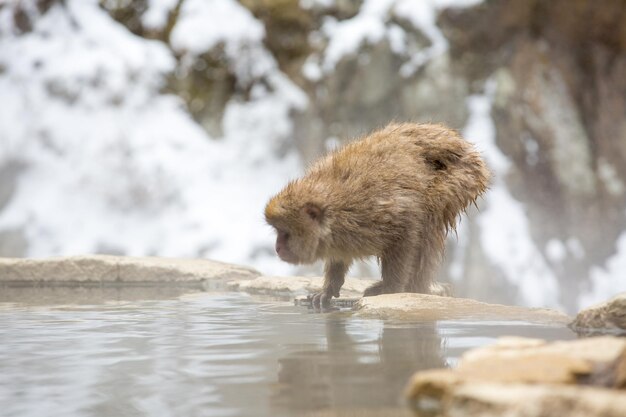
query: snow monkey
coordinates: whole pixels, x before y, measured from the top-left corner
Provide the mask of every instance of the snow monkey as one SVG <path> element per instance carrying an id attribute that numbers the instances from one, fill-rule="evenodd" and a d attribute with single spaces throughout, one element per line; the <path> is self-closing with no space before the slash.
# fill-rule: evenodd
<path id="1" fill-rule="evenodd" d="M 338 297 L 346 274 L 353 260 L 376 256 L 381 264 L 382 280 L 365 289 L 364 296 L 403 292 L 431 293 L 438 285 L 433 279 L 443 254 L 447 232 L 456 227 L 457 217 L 487 189 L 490 173 L 479 153 L 455 131 L 438 124 L 393 124 L 331 152 L 312 165 L 304 176 L 291 182 L 267 203 L 265 210 L 265 219 L 277 232 L 275 248 L 281 260 L 294 264 L 306 264 L 325 259 L 324 288 L 312 298 L 315 307 L 327 307 L 332 297 Z"/>

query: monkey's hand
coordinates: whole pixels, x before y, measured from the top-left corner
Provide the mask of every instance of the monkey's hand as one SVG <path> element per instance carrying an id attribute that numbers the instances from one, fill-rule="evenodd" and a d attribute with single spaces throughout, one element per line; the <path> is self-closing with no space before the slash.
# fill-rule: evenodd
<path id="1" fill-rule="evenodd" d="M 313 294 L 312 301 L 312 306 L 316 309 L 327 309 L 330 307 L 330 303 L 332 298 L 332 294 L 331 294 L 326 291 L 324 291 Z"/>
<path id="2" fill-rule="evenodd" d="M 339 291 L 344 280 L 336 280 L 330 281 L 330 280 L 323 284 L 325 285 L 320 292 L 313 294 L 313 297 L 310 304 L 314 306 L 312 307 L 318 309 L 326 310 L 330 309 L 330 301 L 334 297 L 339 297 Z"/>
<path id="3" fill-rule="evenodd" d="M 328 261 L 325 267 L 324 283 L 321 291 L 313 295 L 312 306 L 316 309 L 328 310 L 331 306 L 331 301 L 332 297 L 340 297 L 340 290 L 345 280 L 345 275 L 349 266 L 349 265 L 344 262 L 332 261 Z"/>

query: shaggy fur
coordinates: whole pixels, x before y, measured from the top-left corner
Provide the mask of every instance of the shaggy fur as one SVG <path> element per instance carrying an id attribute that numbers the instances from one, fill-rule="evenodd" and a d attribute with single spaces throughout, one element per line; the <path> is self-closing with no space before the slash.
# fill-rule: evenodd
<path id="1" fill-rule="evenodd" d="M 325 279 L 322 301 L 326 302 L 333 296 L 337 296 L 352 260 L 372 256 L 379 257 L 382 269 L 382 280 L 366 290 L 365 296 L 385 293 L 408 292 L 428 293 L 438 285 L 432 281 L 443 253 L 447 231 L 455 228 L 457 217 L 487 189 L 490 175 L 479 153 L 456 132 L 441 125 L 404 123 L 392 124 L 361 139 L 350 143 L 317 161 L 302 178 L 291 182 L 266 205 L 265 219 L 286 237 L 277 243 L 277 250 L 293 263 L 310 263 L 320 259 L 326 260 Z"/>

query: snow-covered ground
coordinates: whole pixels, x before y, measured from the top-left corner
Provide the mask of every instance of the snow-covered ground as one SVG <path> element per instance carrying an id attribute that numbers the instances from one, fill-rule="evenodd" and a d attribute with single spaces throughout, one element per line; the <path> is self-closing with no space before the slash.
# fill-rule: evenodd
<path id="1" fill-rule="evenodd" d="M 0 212 L 0 230 L 24 229 L 28 242 L 28 255 L 33 257 L 113 251 L 130 255 L 201 256 L 253 266 L 268 274 L 292 274 L 295 269 L 279 261 L 273 253 L 273 232 L 262 220 L 264 202 L 288 180 L 303 172 L 295 151 L 290 151 L 291 110 L 307 107 L 307 96 L 279 70 L 275 61 L 263 44 L 264 26 L 235 0 L 186 0 L 171 36 L 171 46 L 137 37 L 103 11 L 96 0 L 67 0 L 65 7 L 57 5 L 36 20 L 32 33 L 15 36 L 10 8 L 0 9 L 0 164 L 15 160 L 25 166 L 9 204 Z M 511 163 L 495 144 L 495 133 L 490 113 L 494 85 L 488 83 L 483 94 L 468 98 L 469 120 L 463 133 L 477 142 L 497 176 L 478 221 L 481 232 L 480 243 L 492 261 L 520 291 L 520 301 L 527 305 L 558 307 L 558 283 L 541 251 L 532 242 L 523 205 L 512 197 L 503 179 Z M 324 55 L 307 63 L 303 71 L 311 79 L 331 72 L 343 55 L 357 53 L 359 45 L 388 37 L 395 53 L 411 55 L 401 73 L 408 76 L 431 59 L 446 52 L 448 44 L 435 22 L 436 11 L 447 6 L 469 6 L 477 0 L 366 0 L 357 16 L 343 21 L 327 20 L 320 31 L 329 41 Z M 161 93 L 165 77 L 176 67 L 175 53 L 182 55 L 182 65 L 223 41 L 226 55 L 237 78 L 252 86 L 250 101 L 230 100 L 223 118 L 223 137 L 211 138 L 190 116 L 178 97 Z M 626 232 L 619 241 L 619 252 L 605 267 L 592 270 L 593 292 L 579 300 L 583 307 L 626 288 L 618 274 L 626 270 Z M 425 34 L 432 44 L 418 52 L 409 49 L 401 27 L 384 23 L 389 12 L 404 18 Z M 174 0 L 151 0 L 142 20 L 147 27 L 162 28 Z M 549 244 L 548 254 L 554 262 L 564 250 L 575 250 L 573 242 Z M 334 0 L 303 0 L 303 5 L 328 4 Z M 464 274 L 458 261 L 451 272 L 458 278 Z M 271 85 L 256 83 L 261 76 Z M 464 243 L 462 227 L 459 243 Z"/>

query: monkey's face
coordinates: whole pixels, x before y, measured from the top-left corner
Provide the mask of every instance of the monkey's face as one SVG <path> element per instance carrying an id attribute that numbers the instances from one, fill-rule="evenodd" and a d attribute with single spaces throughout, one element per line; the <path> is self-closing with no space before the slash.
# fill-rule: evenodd
<path id="1" fill-rule="evenodd" d="M 294 264 L 305 264 L 312 263 L 319 258 L 318 251 L 320 244 L 320 231 L 321 211 L 317 206 L 308 203 L 301 207 L 290 207 L 280 204 L 280 201 L 276 202 L 276 198 L 269 202 L 265 211 L 266 221 L 275 228 L 277 234 L 275 248 L 277 253 L 281 260 Z"/>
<path id="2" fill-rule="evenodd" d="M 298 238 L 293 238 L 293 235 L 290 233 L 276 228 L 277 235 L 276 239 L 275 248 L 276 252 L 280 259 L 284 261 L 290 263 L 295 264 L 304 263 L 300 260 L 303 258 L 295 253 L 299 253 L 303 254 L 303 251 L 299 249 Z M 296 247 L 296 250 L 291 248 Z"/>

